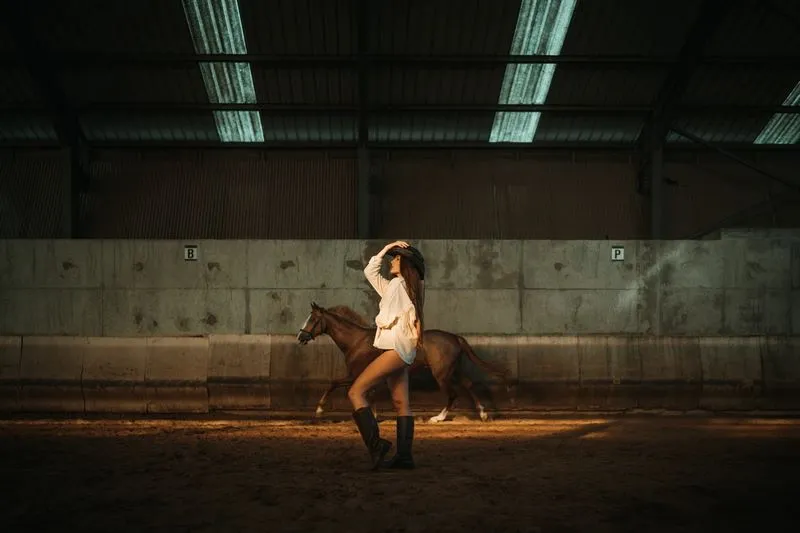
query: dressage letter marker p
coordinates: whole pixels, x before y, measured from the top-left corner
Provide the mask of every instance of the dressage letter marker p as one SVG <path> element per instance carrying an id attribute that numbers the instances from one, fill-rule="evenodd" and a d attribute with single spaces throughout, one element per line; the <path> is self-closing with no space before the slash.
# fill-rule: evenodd
<path id="1" fill-rule="evenodd" d="M 198 261 L 198 245 L 184 245 L 184 261 Z"/>
<path id="2" fill-rule="evenodd" d="M 624 261 L 624 246 L 611 246 L 611 261 Z"/>

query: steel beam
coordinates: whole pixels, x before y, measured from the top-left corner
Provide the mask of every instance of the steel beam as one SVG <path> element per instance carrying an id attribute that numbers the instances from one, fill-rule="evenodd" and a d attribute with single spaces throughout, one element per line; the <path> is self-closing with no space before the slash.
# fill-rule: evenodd
<path id="1" fill-rule="evenodd" d="M 372 104 L 361 102 L 357 105 L 339 104 L 298 104 L 248 103 L 170 102 L 90 102 L 71 106 L 77 114 L 88 113 L 133 111 L 142 113 L 185 112 L 207 112 L 220 110 L 239 111 L 258 111 L 268 114 L 298 114 L 357 115 L 364 109 L 370 114 L 423 113 L 470 113 L 527 112 L 610 115 L 617 116 L 621 114 L 637 116 L 652 113 L 653 107 L 641 105 L 522 104 Z M 708 115 L 755 113 L 768 114 L 800 114 L 800 106 L 717 104 L 702 105 L 697 104 L 675 106 L 675 113 L 703 116 Z M 0 104 L 0 112 L 11 114 L 39 113 L 46 110 L 40 106 L 28 104 Z M 369 82 L 365 80 L 359 84 Z"/>
<path id="2" fill-rule="evenodd" d="M 679 65 L 682 61 L 681 57 L 637 55 L 557 55 L 409 55 L 387 54 L 321 55 L 224 54 L 213 54 L 203 55 L 193 54 L 113 53 L 94 52 L 50 55 L 48 67 L 67 69 L 142 66 L 165 67 L 192 67 L 199 62 L 246 62 L 258 67 L 291 68 L 346 68 L 357 70 L 361 58 L 367 59 L 375 66 L 450 68 L 501 67 L 507 64 L 543 64 L 598 66 L 596 65 L 621 66 L 628 68 L 661 68 Z M 757 66 L 780 68 L 800 66 L 800 56 L 762 56 L 742 57 L 710 56 L 699 59 L 699 64 L 730 67 Z M 0 57 L 0 67 L 23 66 L 16 57 Z"/>
<path id="3" fill-rule="evenodd" d="M 638 142 L 643 152 L 642 163 L 639 173 L 639 189 L 649 194 L 651 215 L 650 234 L 653 239 L 663 239 L 665 226 L 664 219 L 665 211 L 663 203 L 663 152 L 666 134 L 669 126 L 677 112 L 677 106 L 688 84 L 695 69 L 703 57 L 705 48 L 727 11 L 736 0 L 704 0 L 699 9 L 697 17 L 688 32 L 687 36 L 678 56 L 678 61 L 671 69 L 659 91 L 650 114 L 643 125 Z"/>
<path id="4" fill-rule="evenodd" d="M 368 145 L 371 150 L 459 150 L 536 152 L 552 150 L 572 150 L 606 152 L 623 152 L 635 157 L 639 147 L 633 143 L 619 143 L 570 141 L 523 143 L 490 143 L 486 141 L 386 141 L 371 139 Z M 224 143 L 217 141 L 202 141 L 178 140 L 174 141 L 152 140 L 93 140 L 92 148 L 146 149 L 157 148 L 203 149 L 298 150 L 357 149 L 357 140 L 347 141 L 267 141 L 263 143 Z M 745 153 L 781 153 L 788 152 L 797 153 L 799 145 L 758 145 L 750 143 L 732 143 L 719 146 L 731 151 Z M 683 153 L 708 152 L 707 148 L 683 142 L 665 144 L 665 153 Z M 55 147 L 51 142 L 33 142 L 25 139 L 18 141 L 0 141 L 0 147 L 19 147 L 24 148 L 43 147 Z"/>
<path id="5" fill-rule="evenodd" d="M 658 124 L 659 128 L 653 135 L 664 137 L 677 111 L 677 104 L 680 100 L 688 84 L 695 69 L 703 59 L 704 50 L 719 24 L 733 4 L 739 0 L 704 0 L 699 10 L 697 17 L 687 33 L 687 37 L 679 53 L 678 62 L 674 65 L 661 87 L 652 107 L 652 112 L 642 129 L 642 140 L 648 143 L 653 137 L 649 131 Z"/>
<path id="6" fill-rule="evenodd" d="M 724 156 L 777 183 L 797 192 L 800 192 L 800 184 L 780 177 L 759 167 L 748 161 L 723 148 L 712 144 L 705 141 L 699 137 L 689 132 L 679 128 L 671 127 L 670 129 L 676 133 L 704 147 L 717 152 Z M 795 151 L 799 147 L 795 144 Z"/>

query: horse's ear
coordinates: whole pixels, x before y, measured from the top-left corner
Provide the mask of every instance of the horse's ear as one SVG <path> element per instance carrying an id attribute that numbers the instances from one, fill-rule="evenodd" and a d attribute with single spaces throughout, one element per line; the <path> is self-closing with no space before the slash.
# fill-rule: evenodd
<path id="1" fill-rule="evenodd" d="M 311 304 L 312 309 L 317 310 L 319 309 L 319 307 L 316 302 L 312 301 Z"/>

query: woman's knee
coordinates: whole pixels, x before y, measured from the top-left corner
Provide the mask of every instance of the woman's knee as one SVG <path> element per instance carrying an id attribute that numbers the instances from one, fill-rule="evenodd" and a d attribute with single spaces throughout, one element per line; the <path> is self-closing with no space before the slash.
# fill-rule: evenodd
<path id="1" fill-rule="evenodd" d="M 399 412 L 403 411 L 407 411 L 409 407 L 409 403 L 408 398 L 404 396 L 402 397 L 396 397 L 392 396 L 392 401 L 394 409 Z"/>
<path id="2" fill-rule="evenodd" d="M 350 400 L 353 401 L 363 400 L 365 397 L 365 392 L 359 387 L 355 385 L 351 386 L 347 392 L 347 395 Z"/>

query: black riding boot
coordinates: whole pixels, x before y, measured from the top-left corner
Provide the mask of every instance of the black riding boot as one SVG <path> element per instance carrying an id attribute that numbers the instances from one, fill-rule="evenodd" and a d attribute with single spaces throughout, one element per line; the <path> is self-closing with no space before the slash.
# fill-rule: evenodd
<path id="1" fill-rule="evenodd" d="M 369 407 L 365 407 L 354 411 L 352 415 L 364 442 L 370 454 L 372 469 L 377 469 L 381 464 L 385 456 L 389 451 L 392 445 L 388 440 L 380 438 L 378 423 Z"/>
<path id="2" fill-rule="evenodd" d="M 415 467 L 411 451 L 414 437 L 414 416 L 397 417 L 397 453 L 389 460 L 384 462 L 383 466 L 387 468 L 398 469 L 414 469 Z"/>

